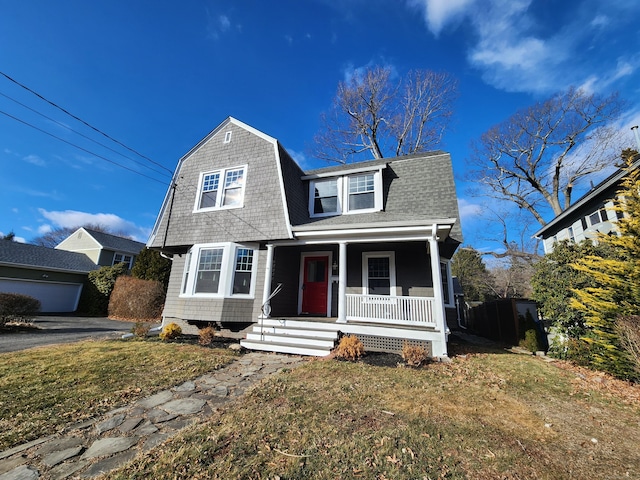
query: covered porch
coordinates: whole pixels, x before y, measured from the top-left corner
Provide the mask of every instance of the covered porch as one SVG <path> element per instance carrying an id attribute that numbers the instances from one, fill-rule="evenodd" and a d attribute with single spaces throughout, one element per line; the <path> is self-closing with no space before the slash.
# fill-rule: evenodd
<path id="1" fill-rule="evenodd" d="M 257 341 L 267 344 L 263 349 L 294 337 L 311 342 L 317 337 L 323 338 L 326 354 L 333 346 L 324 341 L 330 336 L 336 341 L 338 333 L 355 335 L 363 341 L 366 350 L 399 351 L 404 343 L 417 344 L 429 349 L 433 357 L 447 357 L 447 329 L 445 307 L 453 297 L 447 257 L 441 257 L 442 244 L 454 222 L 449 219 L 428 224 L 341 229 L 319 229 L 301 228 L 294 232 L 298 240 L 267 243 L 262 315 L 243 344 L 248 348 L 257 348 Z"/>

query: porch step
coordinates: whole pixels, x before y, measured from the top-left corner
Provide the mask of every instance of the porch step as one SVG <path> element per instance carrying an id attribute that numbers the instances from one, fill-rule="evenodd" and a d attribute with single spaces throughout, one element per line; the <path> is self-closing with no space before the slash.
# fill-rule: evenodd
<path id="1" fill-rule="evenodd" d="M 255 332 L 246 334 L 246 340 L 251 341 L 273 342 L 277 343 L 297 345 L 332 349 L 335 343 L 335 337 L 331 338 L 315 336 L 311 336 L 307 334 L 297 334 L 294 332 L 289 331 L 285 333 Z"/>
<path id="2" fill-rule="evenodd" d="M 291 354 L 322 357 L 329 354 L 330 350 L 300 347 L 295 345 L 272 342 L 258 342 L 243 340 L 240 343 L 243 347 L 252 350 L 256 350 Z"/>
<path id="3" fill-rule="evenodd" d="M 332 323 L 317 322 L 277 319 L 263 319 L 253 326 L 252 331 L 247 333 L 246 338 L 240 342 L 241 346 L 248 349 L 313 356 L 325 356 L 329 354 L 335 345 L 338 337 L 338 326 Z"/>

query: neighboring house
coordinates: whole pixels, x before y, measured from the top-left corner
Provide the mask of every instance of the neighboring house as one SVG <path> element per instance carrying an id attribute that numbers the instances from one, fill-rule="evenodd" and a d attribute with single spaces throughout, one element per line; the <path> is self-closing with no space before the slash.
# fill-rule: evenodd
<path id="1" fill-rule="evenodd" d="M 174 257 L 162 324 L 175 322 L 188 329 L 190 324 L 258 322 L 242 343 L 246 348 L 325 356 L 333 346 L 339 332 L 359 336 L 367 350 L 400 351 L 405 342 L 422 345 L 437 357 L 447 356 L 448 315 L 452 326 L 458 325 L 449 262 L 462 238 L 450 155 L 441 151 L 302 171 L 277 140 L 233 118 L 228 118 L 180 159 L 147 246 Z"/>
<path id="2" fill-rule="evenodd" d="M 96 265 L 103 266 L 110 266 L 120 263 L 126 263 L 129 269 L 131 269 L 139 252 L 146 247 L 144 243 L 139 242 L 126 238 L 81 227 L 61 242 L 54 248 L 61 250 L 82 253 L 88 256 Z"/>
<path id="3" fill-rule="evenodd" d="M 41 312 L 72 312 L 76 310 L 84 282 L 88 273 L 98 267 L 84 254 L 71 252 L 33 245 L 19 243 L 7 240 L 0 240 L 0 292 L 25 294 L 38 299 L 41 303 Z"/>
<path id="4" fill-rule="evenodd" d="M 535 237 L 543 240 L 545 254 L 553 252 L 555 243 L 565 240 L 578 243 L 586 239 L 594 240 L 599 233 L 607 234 L 615 231 L 615 223 L 622 213 L 614 211 L 614 202 L 617 197 L 617 193 L 626 174 L 626 168 L 621 168 L 593 188 L 572 205 L 535 233 Z M 640 167 L 640 160 L 636 160 L 632 167 L 633 169 Z"/>

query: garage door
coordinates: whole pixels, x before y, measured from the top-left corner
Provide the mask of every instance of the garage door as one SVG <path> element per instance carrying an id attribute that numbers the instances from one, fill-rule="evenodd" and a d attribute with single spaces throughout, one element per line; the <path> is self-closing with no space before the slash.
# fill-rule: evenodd
<path id="1" fill-rule="evenodd" d="M 60 283 L 24 280 L 8 279 L 0 279 L 0 292 L 15 293 L 29 295 L 41 301 L 41 312 L 71 312 L 76 311 L 81 291 L 82 284 Z"/>

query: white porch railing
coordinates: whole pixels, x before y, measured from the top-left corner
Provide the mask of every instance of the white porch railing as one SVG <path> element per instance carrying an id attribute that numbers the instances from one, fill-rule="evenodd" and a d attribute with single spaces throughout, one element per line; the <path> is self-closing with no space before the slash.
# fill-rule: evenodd
<path id="1" fill-rule="evenodd" d="M 403 296 L 397 297 L 378 295 L 368 295 L 346 294 L 346 321 L 362 321 L 389 324 L 437 327 L 437 320 L 434 315 L 434 305 L 435 299 L 430 297 L 415 297 Z"/>

